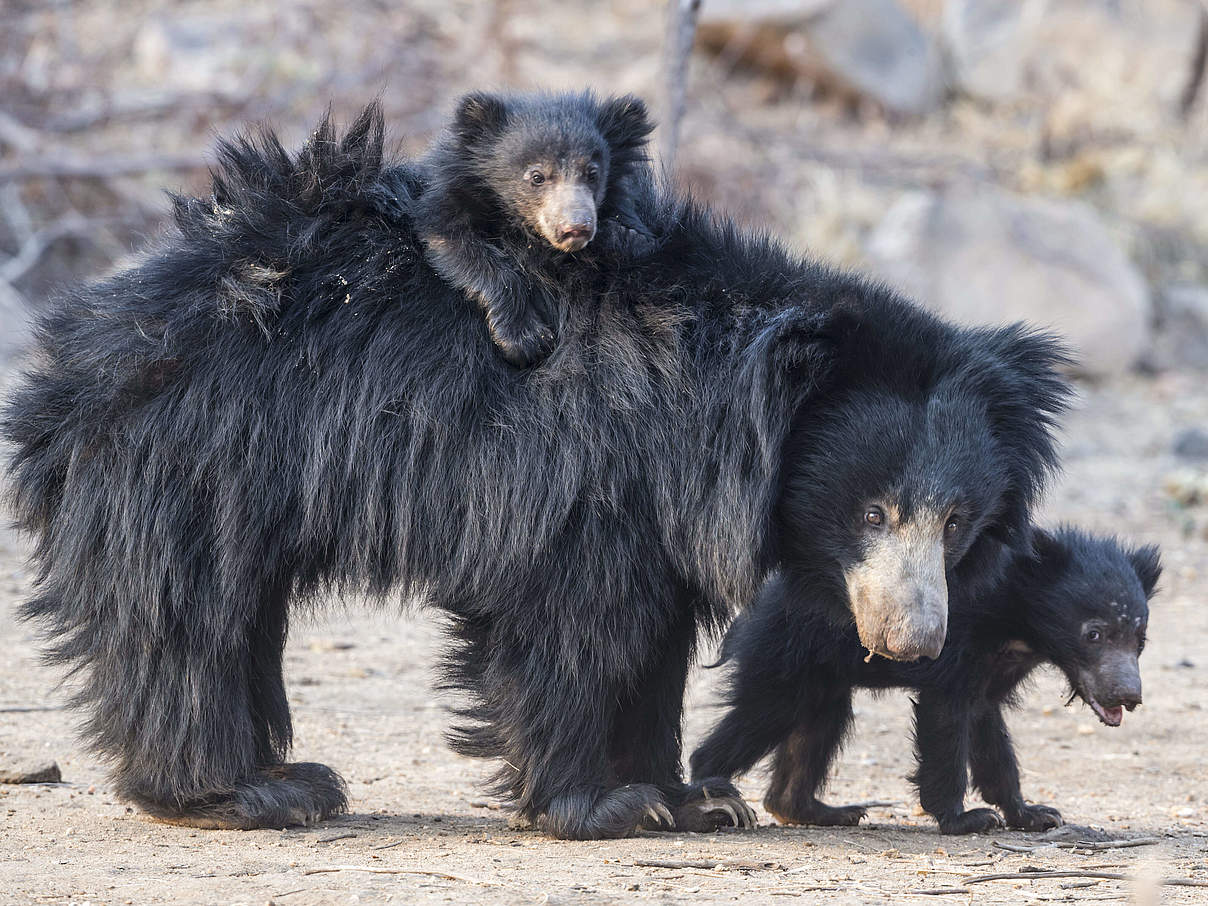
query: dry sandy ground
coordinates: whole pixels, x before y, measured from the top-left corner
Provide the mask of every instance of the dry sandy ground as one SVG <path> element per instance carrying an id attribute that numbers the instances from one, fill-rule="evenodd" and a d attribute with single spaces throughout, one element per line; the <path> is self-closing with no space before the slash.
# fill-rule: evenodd
<path id="1" fill-rule="evenodd" d="M 1163 479 L 1178 466 L 1168 450 L 1179 428 L 1208 422 L 1208 389 L 1201 378 L 1170 375 L 1085 389 L 1066 440 L 1066 470 L 1045 515 L 1163 544 L 1167 566 L 1143 663 L 1146 704 L 1115 731 L 1099 726 L 1084 706 L 1063 707 L 1062 685 L 1049 673 L 1036 683 L 1012 721 L 1023 764 L 1026 796 L 1060 807 L 1069 822 L 1102 828 L 1116 837 L 1158 837 L 1154 845 L 1091 853 L 1048 847 L 1029 854 L 1002 848 L 1039 842 L 1019 833 L 945 839 L 917 809 L 909 785 L 908 701 L 904 693 L 858 701 L 858 727 L 832 781 L 831 802 L 882 800 L 859 829 L 829 830 L 776 827 L 702 835 L 662 833 L 609 842 L 561 842 L 509 828 L 506 815 L 479 790 L 490 766 L 454 755 L 443 745 L 444 703 L 429 688 L 440 641 L 439 626 L 423 617 L 374 614 L 355 608 L 296 626 L 289 650 L 288 673 L 296 718 L 298 757 L 324 761 L 344 771 L 353 797 L 353 814 L 315 828 L 248 832 L 195 831 L 148 822 L 113 799 L 102 766 L 73 737 L 73 714 L 61 709 L 55 672 L 38 664 L 35 634 L 12 616 L 30 581 L 15 540 L 0 549 L 0 764 L 21 756 L 56 759 L 64 770 L 61 784 L 0 787 L 0 901 L 7 903 L 275 903 L 291 906 L 324 903 L 438 903 L 781 902 L 785 896 L 816 903 L 1159 901 L 1155 877 L 1208 878 L 1208 717 L 1203 709 L 1208 675 L 1208 509 L 1178 510 L 1162 492 Z M 978 873 L 1018 871 L 1026 866 L 1117 872 L 1149 879 L 1140 884 L 1072 878 L 965 883 Z M 688 712 L 689 746 L 715 717 L 716 676 L 702 672 L 693 685 Z M 1208 902 L 1208 888 L 1163 887 L 1164 903 Z M 756 771 L 743 787 L 757 804 L 766 780 Z M 673 869 L 641 865 L 656 860 L 697 863 Z M 924 895 L 917 891 L 962 888 L 968 892 Z"/>

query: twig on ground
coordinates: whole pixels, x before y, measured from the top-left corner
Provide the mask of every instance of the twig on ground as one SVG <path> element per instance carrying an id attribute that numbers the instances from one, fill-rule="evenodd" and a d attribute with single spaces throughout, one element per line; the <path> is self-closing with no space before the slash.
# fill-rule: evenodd
<path id="1" fill-rule="evenodd" d="M 352 832 L 348 832 L 327 837 L 316 839 L 316 843 L 324 844 L 346 839 L 356 838 L 358 835 Z"/>
<path id="2" fill-rule="evenodd" d="M 922 889 L 916 889 L 905 892 L 910 895 L 924 895 L 933 896 L 960 894 L 966 894 L 971 893 L 967 887 L 950 887 L 948 888 Z"/>
<path id="3" fill-rule="evenodd" d="M 1016 872 L 990 874 L 965 878 L 964 883 L 969 884 L 998 880 L 1029 880 L 1045 878 L 1091 878 L 1107 880 L 1130 880 L 1130 876 L 1116 872 L 1111 872 L 1080 870 L 1024 870 Z M 1161 885 L 1172 886 L 1208 887 L 1208 880 L 1202 880 L 1186 878 L 1167 878 L 1159 880 Z"/>
<path id="4" fill-rule="evenodd" d="M 396 841 L 372 847 L 375 850 L 382 850 L 394 848 L 408 841 L 404 838 Z"/>
<path id="5" fill-rule="evenodd" d="M 782 869 L 781 864 L 773 861 L 761 862 L 718 859 L 716 860 L 636 860 L 631 864 L 635 867 L 640 867 L 674 869 L 715 869 L 746 871 L 778 871 Z"/>
<path id="6" fill-rule="evenodd" d="M 65 710 L 65 706 L 60 705 L 58 706 L 29 706 L 7 707 L 0 708 L 0 713 L 32 713 L 51 712 Z"/>
<path id="7" fill-rule="evenodd" d="M 1160 838 L 1148 837 L 1121 840 L 1097 842 L 1091 841 L 1055 841 L 1043 843 L 1032 846 L 1006 843 L 998 840 L 993 841 L 994 846 L 1011 852 L 1024 853 L 1030 853 L 1049 848 L 1055 848 L 1071 850 L 1100 851 L 1154 845 L 1162 842 Z"/>
<path id="8" fill-rule="evenodd" d="M 376 874 L 395 875 L 419 875 L 435 877 L 460 882 L 490 886 L 503 886 L 498 882 L 466 877 L 438 870 L 410 868 L 381 868 L 365 866 L 345 865 L 341 866 L 332 866 L 303 870 L 302 875 L 309 875 L 347 871 L 357 871 Z"/>

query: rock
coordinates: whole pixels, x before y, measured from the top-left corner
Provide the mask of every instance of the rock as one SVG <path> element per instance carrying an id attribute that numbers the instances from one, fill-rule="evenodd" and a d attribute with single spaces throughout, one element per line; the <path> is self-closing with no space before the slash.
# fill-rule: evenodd
<path id="1" fill-rule="evenodd" d="M 1156 303 L 1157 327 L 1153 358 L 1158 367 L 1208 370 L 1208 286 L 1192 284 L 1176 284 L 1167 287 L 1157 295 Z"/>
<path id="2" fill-rule="evenodd" d="M 1203 461 L 1208 460 L 1208 433 L 1199 427 L 1192 427 L 1179 432 L 1172 445 L 1172 449 L 1175 455 L 1180 458 L 1195 461 Z"/>
<path id="3" fill-rule="evenodd" d="M 704 3 L 699 31 L 702 45 L 715 50 L 741 48 L 743 61 L 782 75 L 793 74 L 872 100 L 890 112 L 906 115 L 921 115 L 940 105 L 948 89 L 943 53 L 939 45 L 895 0 L 810 0 L 800 3 L 759 0 L 752 3 L 730 2 Z"/>
<path id="4" fill-rule="evenodd" d="M 8 767 L 0 766 L 0 783 L 11 784 L 61 783 L 61 773 L 56 761 L 49 762 L 26 763 L 18 762 Z"/>
<path id="5" fill-rule="evenodd" d="M 1029 5 L 1019 0 L 946 0 L 942 17 L 942 33 L 954 87 L 971 96 L 987 100 L 1003 100 L 1018 94 L 1021 87 L 1026 34 L 1025 19 Z"/>
<path id="6" fill-rule="evenodd" d="M 888 281 L 944 316 L 966 323 L 1003 323 L 1021 320 L 1053 328 L 1064 336 L 1078 355 L 1077 372 L 1095 377 L 1128 371 L 1151 344 L 1151 303 L 1147 285 L 1087 204 L 1023 198 L 989 187 L 962 187 L 942 191 L 909 193 L 892 206 L 868 240 L 867 251 L 872 264 Z"/>

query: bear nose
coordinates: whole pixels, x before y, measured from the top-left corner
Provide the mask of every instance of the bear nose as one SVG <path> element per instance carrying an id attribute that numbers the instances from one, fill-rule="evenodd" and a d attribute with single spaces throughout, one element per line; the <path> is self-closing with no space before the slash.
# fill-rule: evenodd
<path id="1" fill-rule="evenodd" d="M 1137 706 L 1142 704 L 1142 696 L 1140 688 L 1121 690 L 1117 698 L 1120 705 L 1124 706 L 1127 710 L 1131 711 Z"/>
<path id="2" fill-rule="evenodd" d="M 593 224 L 587 221 L 578 221 L 562 224 L 559 228 L 559 239 L 563 241 L 574 239 L 590 239 L 594 232 Z"/>

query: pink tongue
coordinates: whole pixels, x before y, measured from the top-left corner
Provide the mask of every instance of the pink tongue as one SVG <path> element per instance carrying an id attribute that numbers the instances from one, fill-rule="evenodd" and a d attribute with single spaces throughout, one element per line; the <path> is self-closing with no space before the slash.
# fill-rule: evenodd
<path id="1" fill-rule="evenodd" d="M 1113 726 L 1117 726 L 1122 722 L 1123 714 L 1123 706 L 1117 706 L 1104 709 L 1104 715 L 1108 723 Z"/>

